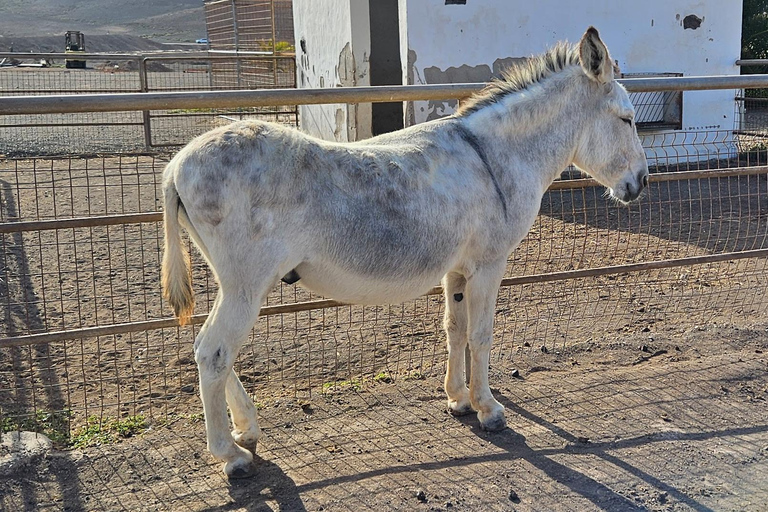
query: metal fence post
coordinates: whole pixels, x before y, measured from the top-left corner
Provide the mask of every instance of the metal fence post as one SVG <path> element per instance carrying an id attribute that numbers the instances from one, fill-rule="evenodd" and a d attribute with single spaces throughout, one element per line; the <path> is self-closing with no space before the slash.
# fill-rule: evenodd
<path id="1" fill-rule="evenodd" d="M 151 122 L 150 111 L 142 110 L 144 139 L 146 149 L 150 149 L 152 145 L 151 128 Z M 140 92 L 145 93 L 149 91 L 148 85 L 147 66 L 147 57 L 143 57 L 139 59 Z"/>

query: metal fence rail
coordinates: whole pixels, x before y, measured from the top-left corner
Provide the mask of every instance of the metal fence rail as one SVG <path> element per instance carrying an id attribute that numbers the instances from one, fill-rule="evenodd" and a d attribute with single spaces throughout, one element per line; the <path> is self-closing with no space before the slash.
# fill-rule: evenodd
<path id="1" fill-rule="evenodd" d="M 9 427 L 34 424 L 40 412 L 59 416 L 65 431 L 93 413 L 103 417 L 140 413 L 163 416 L 195 402 L 196 377 L 191 345 L 197 325 L 178 327 L 161 297 L 158 273 L 161 249 L 160 181 L 168 157 L 155 155 L 113 155 L 100 157 L 5 159 L 0 166 L 0 422 Z M 681 132 L 680 138 L 647 138 L 658 150 L 647 198 L 626 209 L 609 203 L 593 180 L 567 178 L 554 184 L 543 199 L 540 215 L 528 237 L 512 255 L 496 311 L 495 360 L 524 357 L 545 344 L 552 352 L 575 340 L 584 340 L 600 331 L 620 333 L 663 322 L 667 315 L 685 313 L 685 324 L 759 317 L 768 309 L 765 276 L 768 245 L 768 165 L 766 148 L 727 129 L 715 133 Z M 302 396 L 322 390 L 333 381 L 365 380 L 382 371 L 397 376 L 440 371 L 444 358 L 441 328 L 442 301 L 438 289 L 412 302 L 394 306 L 370 307 L 341 305 L 283 283 L 270 294 L 262 315 L 237 364 L 247 390 L 267 390 L 273 395 Z M 103 97 L 1 98 L 0 113 L 46 110 L 129 108 L 134 111 L 231 106 L 289 93 L 292 102 L 340 101 L 341 97 L 364 101 L 460 96 L 477 85 L 373 91 L 311 91 L 300 98 L 301 91 L 171 93 Z M 193 264 L 197 305 L 195 325 L 204 320 L 216 288 L 205 264 L 197 257 Z M 715 82 L 726 89 L 743 83 L 740 77 L 726 77 Z M 732 151 L 710 143 L 731 136 Z M 685 152 L 687 159 L 674 165 L 668 156 Z M 677 87 L 703 88 L 702 83 L 674 82 Z M 768 78 L 752 77 L 748 83 L 766 85 Z M 229 96 L 231 104 L 216 103 Z"/>
<path id="2" fill-rule="evenodd" d="M 85 54 L 82 58 L 89 64 L 87 69 L 65 69 L 62 65 L 65 55 L 48 53 L 30 54 L 0 53 L 0 58 L 44 60 L 52 65 L 44 68 L 0 67 L 0 101 L 26 96 L 42 100 L 43 95 L 60 95 L 70 97 L 81 97 L 96 94 L 115 94 L 177 91 L 215 91 L 254 89 L 295 88 L 295 58 L 291 55 L 268 55 L 253 52 L 133 55 L 127 54 Z M 298 108 L 289 105 L 265 106 L 242 105 L 235 108 L 224 108 L 220 105 L 202 108 L 185 105 L 176 107 L 145 109 L 111 109 L 100 112 L 76 112 L 70 109 L 57 110 L 45 109 L 43 115 L 30 116 L 28 112 L 5 112 L 0 115 L 0 154 L 17 155 L 32 155 L 145 151 L 153 148 L 181 145 L 197 135 L 229 121 L 220 117 L 257 118 L 297 126 Z"/>

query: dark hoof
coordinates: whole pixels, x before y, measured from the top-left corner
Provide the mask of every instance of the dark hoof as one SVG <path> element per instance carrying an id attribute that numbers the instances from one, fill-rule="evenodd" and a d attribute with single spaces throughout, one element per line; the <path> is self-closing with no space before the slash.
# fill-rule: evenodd
<path id="1" fill-rule="evenodd" d="M 449 407 L 448 409 L 447 409 L 450 414 L 457 417 L 464 416 L 470 414 L 475 411 L 471 409 L 472 408 L 468 406 L 463 408 L 455 409 Z"/>
<path id="2" fill-rule="evenodd" d="M 489 420 L 480 423 L 480 428 L 487 432 L 497 432 L 503 430 L 507 427 L 505 418 L 502 414 L 501 416 L 489 419 Z"/>
<path id="3" fill-rule="evenodd" d="M 227 474 L 228 479 L 233 480 L 238 480 L 242 479 L 251 478 L 255 473 L 255 468 L 252 463 L 247 466 L 240 466 L 233 468 L 231 472 Z"/>
<path id="4" fill-rule="evenodd" d="M 456 402 L 449 401 L 448 405 L 447 410 L 451 415 L 456 416 L 462 416 L 467 415 L 474 412 L 469 403 L 465 405 L 458 408 Z"/>

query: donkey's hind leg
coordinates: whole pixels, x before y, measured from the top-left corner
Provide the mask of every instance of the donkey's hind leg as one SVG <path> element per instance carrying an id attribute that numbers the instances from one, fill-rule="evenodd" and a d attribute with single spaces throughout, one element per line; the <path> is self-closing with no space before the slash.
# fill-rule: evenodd
<path id="1" fill-rule="evenodd" d="M 214 457 L 224 461 L 224 472 L 231 477 L 239 477 L 248 476 L 252 471 L 251 463 L 253 456 L 251 452 L 235 444 L 229 429 L 229 423 L 227 414 L 226 389 L 229 379 L 233 377 L 232 366 L 242 344 L 256 321 L 265 289 L 260 290 L 254 285 L 241 283 L 237 286 L 227 286 L 222 283 L 217 299 L 195 344 L 195 359 L 198 365 L 201 397 L 204 409 L 208 448 Z"/>
<path id="2" fill-rule="evenodd" d="M 446 393 L 448 397 L 448 411 L 454 415 L 463 415 L 472 412 L 469 391 L 465 383 L 464 374 L 465 349 L 467 345 L 467 303 L 464 299 L 466 280 L 463 276 L 457 273 L 449 273 L 443 277 L 443 287 L 445 295 L 445 305 L 444 326 L 447 338 L 448 360 L 444 384 Z"/>
<path id="3" fill-rule="evenodd" d="M 243 387 L 241 382 L 233 369 L 231 372 L 226 384 L 226 400 L 231 412 L 231 416 L 234 429 L 231 433 L 236 444 L 254 453 L 261 434 L 257 419 L 256 409 L 251 398 Z"/>

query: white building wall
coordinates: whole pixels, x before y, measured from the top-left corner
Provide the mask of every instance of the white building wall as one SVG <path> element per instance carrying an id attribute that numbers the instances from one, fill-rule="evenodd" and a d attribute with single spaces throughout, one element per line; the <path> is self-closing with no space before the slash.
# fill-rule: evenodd
<path id="1" fill-rule="evenodd" d="M 578 41 L 587 27 L 593 25 L 599 30 L 613 57 L 625 73 L 680 72 L 687 76 L 738 74 L 740 69 L 734 63 L 740 57 L 742 0 L 644 0 L 640 2 L 617 2 L 613 0 L 584 0 L 580 2 L 566 2 L 561 0 L 467 0 L 466 5 L 447 5 L 441 0 L 400 0 L 401 44 L 404 83 L 410 84 L 483 81 L 510 60 L 540 53 L 559 40 Z M 730 131 L 734 126 L 734 90 L 685 92 L 683 96 L 683 130 L 724 130 L 710 135 L 713 149 L 729 151 Z M 457 102 L 417 102 L 406 107 L 406 126 L 453 112 Z M 687 142 L 678 135 L 674 140 L 677 147 L 673 152 L 688 155 Z M 673 139 L 658 133 L 649 135 L 660 145 Z M 657 156 L 652 149 L 648 157 Z"/>
<path id="2" fill-rule="evenodd" d="M 367 0 L 294 0 L 293 6 L 297 69 L 297 84 L 299 88 L 325 88 L 369 85 L 368 56 L 370 52 L 370 36 Z M 302 131 L 327 140 L 350 141 L 370 137 L 370 104 L 355 105 L 331 104 L 300 106 L 299 113 Z"/>

